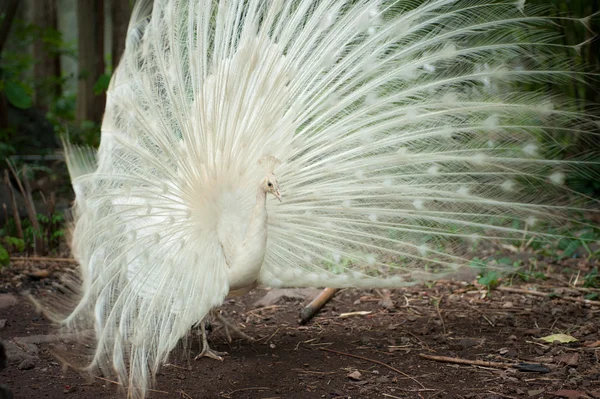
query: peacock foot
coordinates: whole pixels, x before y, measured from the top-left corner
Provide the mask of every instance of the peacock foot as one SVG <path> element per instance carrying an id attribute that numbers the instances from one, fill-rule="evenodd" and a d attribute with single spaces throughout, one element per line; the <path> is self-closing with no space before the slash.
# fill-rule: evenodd
<path id="1" fill-rule="evenodd" d="M 216 360 L 223 361 L 223 357 L 229 354 L 226 352 L 221 352 L 215 351 L 211 349 L 208 343 L 206 331 L 206 321 L 204 320 L 200 322 L 202 341 L 202 351 L 195 358 L 195 361 L 203 357 L 208 357 Z"/>
<path id="2" fill-rule="evenodd" d="M 204 344 L 202 351 L 196 356 L 194 360 L 198 360 L 203 357 L 206 357 L 211 358 L 215 360 L 224 361 L 223 356 L 227 356 L 229 352 L 221 352 L 212 350 L 208 345 L 207 343 L 205 346 Z"/>

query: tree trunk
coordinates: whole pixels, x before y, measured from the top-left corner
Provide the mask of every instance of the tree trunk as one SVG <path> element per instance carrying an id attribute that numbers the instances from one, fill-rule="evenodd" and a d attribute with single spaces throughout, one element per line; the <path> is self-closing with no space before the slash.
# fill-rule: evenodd
<path id="1" fill-rule="evenodd" d="M 17 11 L 19 0 L 10 0 L 0 3 L 0 14 L 5 16 L 0 24 L 0 60 L 1 58 L 3 49 L 10 31 L 11 26 Z M 8 120 L 8 111 L 7 102 L 4 91 L 0 91 L 0 130 L 5 129 L 9 127 Z M 2 77 L 2 71 L 0 67 L 0 80 Z"/>
<path id="2" fill-rule="evenodd" d="M 38 0 L 33 10 L 33 24 L 37 26 L 42 33 L 33 44 L 33 55 L 35 60 L 34 69 L 34 80 L 36 88 L 34 99 L 36 107 L 46 112 L 52 100 L 60 95 L 60 86 L 55 79 L 61 75 L 60 58 L 58 54 L 48 52 L 44 40 L 45 32 L 51 30 L 58 31 L 57 10 L 56 0 Z"/>
<path id="3" fill-rule="evenodd" d="M 76 120 L 79 125 L 85 121 L 101 122 L 105 101 L 105 93 L 97 95 L 94 92 L 94 86 L 104 71 L 104 40 L 103 33 L 104 23 L 103 0 L 78 0 L 78 7 L 77 11 L 79 36 L 78 45 L 79 61 L 78 92 L 77 99 Z"/>
<path id="4" fill-rule="evenodd" d="M 120 59 L 125 47 L 128 25 L 131 14 L 131 8 L 128 0 L 112 0 L 111 8 L 112 20 L 112 66 L 114 71 L 118 65 Z"/>

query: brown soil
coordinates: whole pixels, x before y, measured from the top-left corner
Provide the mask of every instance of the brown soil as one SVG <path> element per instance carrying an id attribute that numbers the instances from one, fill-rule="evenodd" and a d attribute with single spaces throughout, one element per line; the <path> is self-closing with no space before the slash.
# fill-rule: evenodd
<path id="1" fill-rule="evenodd" d="M 214 349 L 231 353 L 223 362 L 208 359 L 192 360 L 200 348 L 195 338 L 190 352 L 176 349 L 169 364 L 161 368 L 151 398 L 271 398 L 552 398 L 600 398 L 600 307 L 573 301 L 495 290 L 488 294 L 482 286 L 442 281 L 431 287 L 420 286 L 391 292 L 394 308 L 384 309 L 379 303 L 381 297 L 375 291 L 341 290 L 307 326 L 298 325 L 298 314 L 307 301 L 285 298 L 259 309 L 253 304 L 265 295 L 266 290 L 256 290 L 241 299 L 228 301 L 222 308 L 224 314 L 257 340 L 253 344 L 234 336 L 231 344 L 227 343 L 223 329 L 216 323 L 210 338 Z M 8 348 L 8 367 L 0 373 L 0 381 L 13 391 L 15 398 L 121 398 L 118 385 L 109 378 L 87 377 L 71 369 L 65 370 L 49 352 L 56 347 L 76 351 L 76 346 L 66 338 L 59 338 L 49 322 L 37 313 L 22 295 L 26 289 L 37 296 L 52 289 L 63 263 L 43 266 L 54 273 L 48 277 L 30 274 L 38 265 L 11 267 L 0 272 L 0 323 L 0 337 Z M 556 293 L 567 298 L 581 298 L 591 292 L 568 285 L 569 275 L 554 274 L 550 267 L 546 272 L 547 280 L 514 281 L 511 287 Z M 524 371 L 487 366 L 444 363 L 423 358 L 421 354 L 504 363 L 544 364 L 548 370 Z M 549 343 L 537 339 L 555 333 L 569 334 L 579 340 L 569 344 Z M 571 267 L 589 271 L 591 265 L 574 261 Z M 366 311 L 372 313 L 343 317 L 340 313 Z"/>

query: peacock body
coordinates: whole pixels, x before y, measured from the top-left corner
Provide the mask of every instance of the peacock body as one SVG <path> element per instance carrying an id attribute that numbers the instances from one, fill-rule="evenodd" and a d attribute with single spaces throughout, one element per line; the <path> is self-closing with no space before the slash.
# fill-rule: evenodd
<path id="1" fill-rule="evenodd" d="M 546 221 L 567 222 L 566 210 L 583 207 L 563 184 L 569 171 L 585 164 L 555 159 L 564 148 L 550 136 L 590 135 L 592 121 L 578 112 L 576 105 L 553 95 L 523 90 L 526 83 L 566 81 L 579 76 L 553 45 L 549 20 L 526 8 L 523 1 L 468 0 L 388 1 L 359 0 L 239 1 L 138 0 L 129 25 L 126 49 L 108 90 L 99 151 L 66 146 L 67 160 L 76 196 L 72 249 L 81 266 L 81 293 L 76 306 L 61 322 L 74 330 L 94 330 L 96 347 L 91 366 L 116 374 L 132 396 L 144 397 L 150 380 L 180 339 L 231 293 L 243 293 L 258 284 L 274 287 L 399 287 L 454 274 L 469 262 L 468 250 L 482 241 L 521 240 L 524 234 L 553 238 L 539 227 Z"/>

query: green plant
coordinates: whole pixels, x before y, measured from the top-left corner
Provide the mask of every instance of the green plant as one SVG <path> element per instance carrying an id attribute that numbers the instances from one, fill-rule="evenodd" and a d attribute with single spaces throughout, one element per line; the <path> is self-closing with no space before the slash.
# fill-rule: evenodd
<path id="1" fill-rule="evenodd" d="M 24 241 L 20 238 L 9 236 L 5 236 L 0 242 L 0 266 L 7 266 L 10 261 L 10 254 L 17 252 L 23 252 L 25 245 Z"/>
<path id="2" fill-rule="evenodd" d="M 586 275 L 585 274 L 583 286 L 587 288 L 600 288 L 600 274 L 598 268 L 594 268 L 591 272 Z"/>

